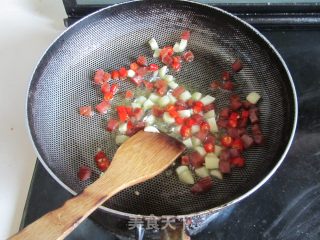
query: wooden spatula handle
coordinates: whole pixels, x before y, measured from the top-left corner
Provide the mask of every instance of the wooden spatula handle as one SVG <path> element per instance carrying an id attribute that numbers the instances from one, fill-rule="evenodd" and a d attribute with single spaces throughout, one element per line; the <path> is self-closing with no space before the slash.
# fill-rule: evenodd
<path id="1" fill-rule="evenodd" d="M 10 238 L 10 239 L 15 240 L 35 240 L 39 239 L 44 240 L 63 239 L 71 232 L 85 219 L 104 202 L 118 191 L 113 191 L 116 189 L 114 185 L 109 187 L 107 190 L 105 185 L 102 190 L 100 180 L 98 180 L 84 190 L 81 194 L 65 202 L 63 206 L 53 211 L 48 213 L 36 221 L 29 225 L 20 232 Z"/>
<path id="2" fill-rule="evenodd" d="M 182 143 L 166 135 L 158 133 L 151 133 L 140 131 L 120 146 L 115 155 L 110 166 L 104 175 L 84 190 L 81 194 L 65 203 L 62 207 L 47 214 L 28 226 L 10 239 L 15 240 L 50 240 L 63 239 L 85 219 L 89 215 L 105 201 L 120 191 L 134 185 L 142 182 L 155 176 L 164 170 L 184 151 L 185 147 Z"/>

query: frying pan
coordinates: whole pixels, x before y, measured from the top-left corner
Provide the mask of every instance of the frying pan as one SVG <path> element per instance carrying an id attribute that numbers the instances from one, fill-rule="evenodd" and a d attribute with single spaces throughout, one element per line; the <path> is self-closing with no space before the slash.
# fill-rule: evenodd
<path id="1" fill-rule="evenodd" d="M 187 47 L 194 52 L 195 60 L 192 64 L 186 64 L 176 76 L 180 83 L 205 94 L 214 94 L 218 110 L 227 105 L 230 93 L 222 90 L 211 91 L 208 86 L 214 79 L 219 79 L 222 71 L 228 70 L 235 59 L 240 59 L 244 66 L 243 70 L 234 76 L 235 92 L 243 98 L 251 91 L 258 91 L 262 97 L 259 104 L 261 127 L 266 140 L 264 145 L 253 147 L 245 153 L 246 165 L 244 169 L 235 169 L 221 181 L 216 181 L 212 190 L 204 195 L 196 196 L 190 194 L 190 188 L 180 183 L 171 169 L 155 178 L 142 184 L 123 191 L 102 206 L 101 210 L 127 218 L 139 215 L 147 218 L 150 213 L 160 217 L 167 215 L 179 217 L 191 217 L 216 211 L 237 202 L 252 193 L 271 177 L 283 160 L 292 141 L 297 121 L 297 97 L 291 76 L 282 58 L 272 45 L 255 29 L 238 18 L 220 9 L 188 1 L 135 1 L 108 7 L 86 17 L 67 29 L 47 50 L 35 69 L 29 88 L 27 99 L 27 122 L 32 140 L 40 160 L 51 176 L 72 194 L 76 194 L 98 177 L 99 172 L 92 159 L 98 147 L 106 150 L 108 156 L 112 157 L 117 147 L 114 140 L 114 136 L 105 130 L 107 120 L 117 116 L 112 110 L 105 115 L 96 115 L 90 119 L 79 117 L 78 108 L 84 105 L 96 105 L 101 100 L 97 89 L 91 80 L 95 70 L 101 68 L 109 71 L 123 66 L 127 66 L 139 55 L 151 56 L 147 61 L 157 63 L 147 43 L 150 38 L 155 37 L 161 47 L 170 44 L 178 40 L 183 29 L 191 29 L 191 38 Z M 90 181 L 82 182 L 77 179 L 77 171 L 81 165 L 90 166 L 97 175 Z M 133 84 L 129 81 L 119 81 L 121 90 L 133 89 Z M 135 191 L 140 192 L 139 196 L 135 195 Z M 112 101 L 120 101 L 119 97 Z"/>

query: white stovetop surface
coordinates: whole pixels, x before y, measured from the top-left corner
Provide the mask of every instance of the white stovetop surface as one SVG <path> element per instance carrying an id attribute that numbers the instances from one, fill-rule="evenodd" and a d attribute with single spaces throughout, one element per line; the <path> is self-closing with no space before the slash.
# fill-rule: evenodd
<path id="1" fill-rule="evenodd" d="M 0 157 L 0 239 L 5 239 L 17 231 L 19 226 L 35 163 L 36 157 L 29 139 L 25 123 L 25 102 L 28 83 L 37 62 L 51 42 L 64 30 L 63 20 L 66 16 L 64 7 L 61 0 L 2 0 L 0 11 L 0 67 L 1 71 L 0 86 Z"/>

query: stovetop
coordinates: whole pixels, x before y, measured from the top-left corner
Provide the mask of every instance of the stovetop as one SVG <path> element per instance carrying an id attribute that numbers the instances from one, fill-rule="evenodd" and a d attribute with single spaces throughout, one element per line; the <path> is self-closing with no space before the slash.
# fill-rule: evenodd
<path id="1" fill-rule="evenodd" d="M 280 239 L 320 239 L 320 112 L 319 108 L 320 102 L 320 28 L 314 27 L 312 29 L 304 30 L 300 28 L 293 28 L 289 30 L 271 29 L 261 31 L 278 50 L 286 62 L 294 80 L 298 96 L 299 112 L 298 125 L 294 141 L 283 163 L 273 177 L 257 191 L 231 208 L 226 209 L 210 222 L 203 231 L 194 235 L 192 239 Z M 71 195 L 57 183 L 50 176 L 38 161 L 37 161 L 21 225 L 23 227 L 32 222 L 44 214 L 62 205 Z M 110 223 L 111 229 L 106 229 L 97 224 L 97 215 L 95 212 L 90 218 L 86 220 L 65 239 L 71 240 L 80 239 L 129 239 L 113 234 L 113 228 L 120 226 L 119 222 Z"/>

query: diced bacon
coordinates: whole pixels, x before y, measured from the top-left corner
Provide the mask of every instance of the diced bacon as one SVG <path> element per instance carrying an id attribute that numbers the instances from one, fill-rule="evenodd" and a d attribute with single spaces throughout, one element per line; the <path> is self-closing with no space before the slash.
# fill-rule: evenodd
<path id="1" fill-rule="evenodd" d="M 220 159 L 219 165 L 219 169 L 221 173 L 223 173 L 227 174 L 231 172 L 230 164 L 229 161 L 221 161 Z"/>
<path id="2" fill-rule="evenodd" d="M 253 138 L 246 134 L 243 134 L 241 137 L 241 139 L 243 143 L 245 149 L 249 148 L 253 145 L 254 141 Z"/>
<path id="3" fill-rule="evenodd" d="M 130 69 L 134 71 L 136 71 L 139 67 L 139 65 L 135 62 L 134 62 L 130 64 Z"/>
<path id="4" fill-rule="evenodd" d="M 210 111 L 215 109 L 215 104 L 213 103 L 209 103 L 211 104 L 208 104 L 204 106 L 203 107 L 203 111 L 206 112 Z"/>
<path id="5" fill-rule="evenodd" d="M 191 165 L 196 168 L 203 166 L 204 162 L 204 157 L 202 157 L 199 153 L 195 151 L 195 152 L 190 153 L 190 155 L 189 156 Z"/>
<path id="6" fill-rule="evenodd" d="M 190 157 L 187 155 L 185 155 L 181 157 L 181 165 L 189 165 L 190 163 Z"/>
<path id="7" fill-rule="evenodd" d="M 153 106 L 152 109 L 152 115 L 154 115 L 154 116 L 159 118 L 162 117 L 163 113 L 164 115 L 164 110 L 158 106 Z"/>
<path id="8" fill-rule="evenodd" d="M 185 91 L 185 88 L 181 86 L 177 87 L 177 88 L 173 90 L 172 95 L 177 98 Z"/>
<path id="9" fill-rule="evenodd" d="M 200 139 L 202 141 L 204 141 L 206 138 L 208 134 L 208 131 L 204 131 L 203 130 L 199 131 L 197 134 L 196 132 L 196 137 Z"/>
<path id="10" fill-rule="evenodd" d="M 151 82 L 144 80 L 143 81 L 143 82 L 145 86 L 145 87 L 148 91 L 152 91 L 154 86 L 155 85 Z"/>
<path id="11" fill-rule="evenodd" d="M 102 101 L 102 102 L 97 105 L 96 104 L 96 109 L 100 114 L 104 114 L 107 113 L 107 112 L 110 107 L 110 103 L 106 101 Z"/>
<path id="12" fill-rule="evenodd" d="M 201 124 L 203 121 L 203 116 L 199 114 L 194 114 L 190 117 L 193 119 L 194 119 L 197 124 Z"/>
<path id="13" fill-rule="evenodd" d="M 190 62 L 194 61 L 194 55 L 190 50 L 186 52 L 182 55 L 184 60 L 187 62 Z"/>
<path id="14" fill-rule="evenodd" d="M 92 117 L 93 115 L 94 114 L 91 106 L 83 106 L 79 108 L 80 115 L 87 117 Z"/>
<path id="15" fill-rule="evenodd" d="M 144 77 L 148 72 L 148 67 L 139 67 L 136 72 L 136 74 L 142 77 Z"/>
<path id="16" fill-rule="evenodd" d="M 239 118 L 238 126 L 241 128 L 246 128 L 248 123 L 248 118 L 241 118 L 240 120 Z"/>
<path id="17" fill-rule="evenodd" d="M 240 131 L 236 128 L 228 128 L 227 131 L 228 131 L 228 135 L 232 137 L 233 138 L 239 138 L 240 137 L 239 132 Z"/>
<path id="18" fill-rule="evenodd" d="M 219 119 L 218 118 L 217 125 L 222 128 L 226 128 L 228 125 L 228 120 L 226 119 Z"/>
<path id="19" fill-rule="evenodd" d="M 254 124 L 259 122 L 258 111 L 259 111 L 258 108 L 254 107 L 254 108 L 249 109 L 249 118 L 251 123 Z"/>
<path id="20" fill-rule="evenodd" d="M 253 136 L 254 135 L 260 135 L 258 134 L 262 135 L 262 130 L 261 132 L 260 125 L 258 124 L 252 124 L 251 128 Z"/>
<path id="21" fill-rule="evenodd" d="M 145 127 L 145 123 L 143 122 L 138 122 L 132 129 L 128 129 L 126 135 L 128 136 L 132 136 L 138 132 L 144 129 Z"/>
<path id="22" fill-rule="evenodd" d="M 147 60 L 145 56 L 139 56 L 136 62 L 138 63 L 136 64 L 139 64 L 141 66 L 147 66 Z"/>
<path id="23" fill-rule="evenodd" d="M 132 91 L 128 90 L 125 92 L 125 98 L 128 99 L 132 99 L 134 95 Z"/>
<path id="24" fill-rule="evenodd" d="M 107 124 L 107 131 L 111 132 L 113 131 L 118 127 L 119 123 L 118 121 L 114 119 L 110 119 Z"/>
<path id="25" fill-rule="evenodd" d="M 110 91 L 110 86 L 108 82 L 104 82 L 101 86 L 101 91 L 104 95 L 105 94 Z"/>
<path id="26" fill-rule="evenodd" d="M 155 72 L 156 71 L 159 69 L 159 66 L 156 64 L 153 63 L 148 66 L 149 71 Z"/>
<path id="27" fill-rule="evenodd" d="M 121 67 L 119 70 L 119 77 L 122 81 L 123 80 L 127 78 L 127 71 L 125 67 Z"/>
<path id="28" fill-rule="evenodd" d="M 95 73 L 95 74 L 93 78 L 93 79 L 95 83 L 101 85 L 99 84 L 103 84 L 104 80 L 104 72 L 105 74 L 104 70 L 100 69 L 98 69 Z"/>
<path id="29" fill-rule="evenodd" d="M 247 132 L 246 128 L 238 128 L 238 133 L 240 137 L 244 134 L 247 134 Z"/>
<path id="30" fill-rule="evenodd" d="M 116 70 L 115 70 L 111 72 L 111 78 L 114 80 L 119 80 L 119 72 Z"/>
<path id="31" fill-rule="evenodd" d="M 229 161 L 230 157 L 230 154 L 228 150 L 227 149 L 223 149 L 223 151 L 222 149 L 219 157 L 221 161 Z"/>
<path id="32" fill-rule="evenodd" d="M 78 175 L 79 180 L 83 181 L 88 180 L 91 176 L 91 169 L 89 167 L 85 166 L 81 166 L 79 170 L 77 175 Z"/>
<path id="33" fill-rule="evenodd" d="M 216 80 L 215 80 L 210 84 L 210 88 L 213 90 L 219 89 L 221 86 L 221 84 Z"/>
<path id="34" fill-rule="evenodd" d="M 230 165 L 233 167 L 243 167 L 245 164 L 245 159 L 243 157 L 239 156 L 238 157 L 232 158 L 230 160 Z"/>
<path id="35" fill-rule="evenodd" d="M 212 180 L 210 176 L 200 179 L 196 184 L 195 183 L 191 189 L 191 192 L 194 194 L 199 194 L 207 192 L 211 190 L 213 186 L 213 184 Z"/>
<path id="36" fill-rule="evenodd" d="M 182 32 L 181 35 L 181 39 L 188 40 L 189 40 L 190 36 L 190 31 L 188 30 L 186 30 Z"/>
<path id="37" fill-rule="evenodd" d="M 108 82 L 111 78 L 111 74 L 107 72 L 105 72 L 103 77 L 103 81 L 106 82 Z"/>
<path id="38" fill-rule="evenodd" d="M 225 118 L 229 118 L 229 112 L 230 112 L 229 108 L 225 108 L 221 109 L 221 110 L 219 114 L 219 117 L 222 118 L 227 119 Z"/>
<path id="39" fill-rule="evenodd" d="M 143 109 L 139 108 L 135 108 L 133 111 L 133 115 L 136 121 L 140 121 L 142 118 L 144 114 L 144 113 Z"/>
<path id="40" fill-rule="evenodd" d="M 188 108 L 187 104 L 183 101 L 182 100 L 178 100 L 175 104 L 176 108 L 177 111 L 184 110 L 186 110 Z"/>
<path id="41" fill-rule="evenodd" d="M 251 103 L 248 101 L 243 101 L 242 104 L 243 108 L 248 109 L 255 106 L 255 105 Z"/>
<path id="42" fill-rule="evenodd" d="M 253 137 L 255 144 L 260 145 L 262 145 L 264 143 L 264 139 L 263 135 L 259 134 L 255 134 L 257 135 L 253 135 Z"/>
<path id="43" fill-rule="evenodd" d="M 240 151 L 238 149 L 232 148 L 230 150 L 229 148 L 229 153 L 231 158 L 239 157 L 240 155 Z"/>
<path id="44" fill-rule="evenodd" d="M 140 86 L 143 80 L 143 78 L 139 75 L 137 75 L 131 78 L 130 79 L 131 82 L 138 86 Z"/>
<path id="45" fill-rule="evenodd" d="M 243 66 L 242 62 L 238 59 L 237 58 L 233 64 L 232 63 L 232 68 L 233 72 L 240 72 L 238 71 L 242 70 Z"/>

